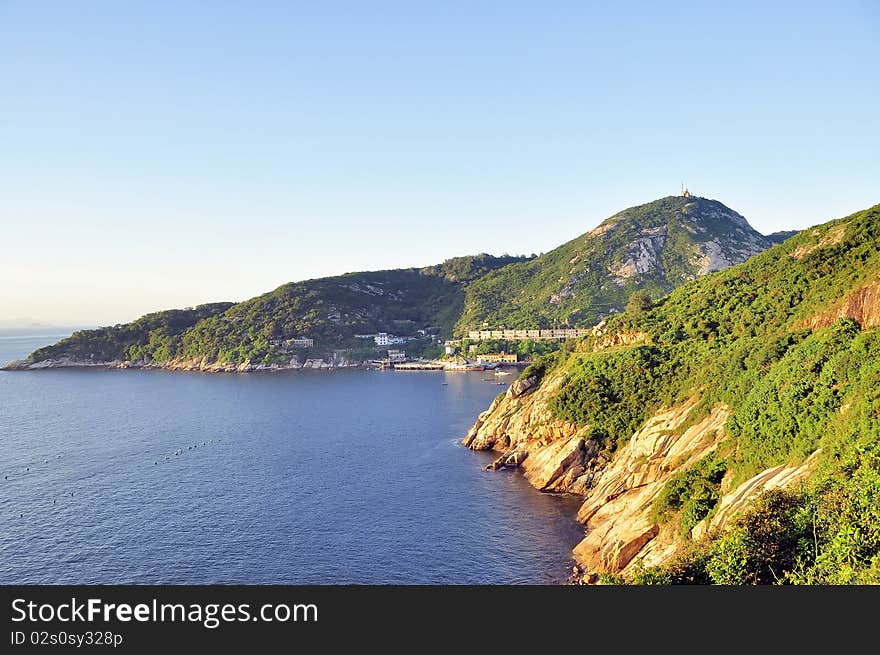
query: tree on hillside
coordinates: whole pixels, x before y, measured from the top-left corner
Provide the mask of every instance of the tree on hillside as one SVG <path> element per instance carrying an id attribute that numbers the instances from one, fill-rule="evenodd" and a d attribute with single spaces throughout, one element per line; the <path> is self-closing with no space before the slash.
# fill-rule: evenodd
<path id="1" fill-rule="evenodd" d="M 641 290 L 635 292 L 631 295 L 627 304 L 626 311 L 628 314 L 639 315 L 649 310 L 653 307 L 653 302 L 650 296 L 646 291 Z"/>

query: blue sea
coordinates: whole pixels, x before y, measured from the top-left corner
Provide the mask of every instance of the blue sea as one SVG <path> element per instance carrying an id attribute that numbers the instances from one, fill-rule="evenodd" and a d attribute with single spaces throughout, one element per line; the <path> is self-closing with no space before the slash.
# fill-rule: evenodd
<path id="1" fill-rule="evenodd" d="M 235 374 L 100 370 L 0 371 L 0 583 L 312 584 L 377 583 L 562 583 L 571 567 L 570 550 L 583 534 L 573 519 L 578 499 L 538 493 L 517 472 L 484 472 L 491 455 L 468 451 L 458 443 L 476 417 L 503 388 L 476 373 L 336 371 Z M 16 359 L 59 338 L 58 334 L 21 334 L 7 330 L 0 333 L 0 362 Z"/>

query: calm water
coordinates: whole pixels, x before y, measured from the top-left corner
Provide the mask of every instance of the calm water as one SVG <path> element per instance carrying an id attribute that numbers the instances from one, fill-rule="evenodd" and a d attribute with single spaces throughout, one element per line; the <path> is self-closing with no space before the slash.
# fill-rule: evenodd
<path id="1" fill-rule="evenodd" d="M 0 583 L 537 583 L 562 581 L 570 567 L 570 550 L 582 532 L 573 520 L 577 501 L 538 493 L 516 473 L 482 471 L 490 456 L 468 451 L 457 443 L 477 415 L 502 388 L 481 380 L 480 374 L 341 372 L 225 375 L 164 372 L 59 370 L 0 374 Z M 55 337 L 12 338 L 0 334 L 0 362 L 21 357 Z"/>

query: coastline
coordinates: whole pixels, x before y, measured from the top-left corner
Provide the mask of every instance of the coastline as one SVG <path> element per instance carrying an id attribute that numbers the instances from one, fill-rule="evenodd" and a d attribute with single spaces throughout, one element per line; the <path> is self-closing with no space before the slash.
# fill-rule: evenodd
<path id="1" fill-rule="evenodd" d="M 351 363 L 346 362 L 333 364 L 324 362 L 316 365 L 294 364 L 253 364 L 246 362 L 235 364 L 194 360 L 186 361 L 177 360 L 158 364 L 115 360 L 107 361 L 86 361 L 63 359 L 65 360 L 47 360 L 39 362 L 29 362 L 25 360 L 14 360 L 0 367 L 1 371 L 34 371 L 58 369 L 132 370 L 157 370 L 212 373 L 278 372 L 306 370 L 330 370 L 375 369 L 376 367 L 359 362 Z"/>
<path id="2" fill-rule="evenodd" d="M 721 448 L 727 436 L 725 426 L 732 409 L 721 402 L 701 411 L 699 394 L 652 413 L 624 446 L 612 453 L 604 451 L 587 426 L 555 417 L 550 403 L 566 380 L 565 371 L 558 371 L 541 380 L 533 376 L 513 383 L 481 413 L 461 443 L 470 450 L 491 452 L 495 460 L 485 468 L 492 471 L 511 469 L 522 473 L 527 482 L 542 492 L 567 493 L 582 497 L 576 520 L 584 526 L 585 536 L 573 549 L 574 564 L 569 582 L 573 584 L 595 584 L 602 574 L 620 575 L 646 567 L 667 565 L 688 548 L 688 544 L 724 530 L 764 491 L 795 486 L 812 473 L 822 449 L 813 450 L 802 462 L 766 467 L 744 481 L 735 481 L 728 475 L 720 482 L 718 510 L 703 517 L 683 535 L 675 523 L 660 521 L 653 508 L 669 482 Z"/>
<path id="3" fill-rule="evenodd" d="M 334 371 L 339 370 L 398 370 L 405 372 L 445 371 L 450 372 L 482 372 L 483 369 L 466 370 L 460 367 L 449 367 L 438 362 L 426 362 L 423 367 L 414 363 L 398 368 L 394 366 L 384 367 L 370 361 L 324 360 L 307 360 L 303 363 L 297 362 L 285 364 L 253 364 L 247 361 L 239 364 L 231 364 L 205 360 L 174 360 L 160 363 L 134 362 L 126 360 L 77 360 L 65 358 L 31 362 L 26 359 L 13 360 L 0 367 L 0 371 L 34 371 L 60 369 L 131 370 L 158 370 L 207 373 L 232 373 L 277 372 L 312 370 Z M 520 370 L 525 362 L 517 366 L 503 367 L 503 370 L 511 369 Z"/>

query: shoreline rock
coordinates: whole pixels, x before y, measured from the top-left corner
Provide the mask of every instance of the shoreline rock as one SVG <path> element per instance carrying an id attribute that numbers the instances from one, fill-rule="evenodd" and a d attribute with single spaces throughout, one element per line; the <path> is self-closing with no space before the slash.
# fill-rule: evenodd
<path id="1" fill-rule="evenodd" d="M 658 524 L 652 514 L 653 503 L 671 478 L 714 451 L 726 437 L 724 426 L 731 410 L 722 404 L 714 407 L 705 415 L 694 416 L 700 402 L 697 395 L 676 406 L 658 410 L 634 433 L 627 444 L 608 457 L 589 436 L 589 429 L 554 417 L 549 402 L 565 380 L 564 373 L 553 373 L 539 383 L 528 380 L 495 399 L 488 409 L 480 415 L 461 443 L 472 450 L 493 450 L 500 454 L 486 470 L 519 469 L 530 484 L 542 492 L 569 493 L 584 498 L 575 520 L 584 525 L 584 537 L 572 551 L 575 567 L 570 582 L 595 585 L 602 573 L 624 573 L 640 565 L 651 566 L 662 565 L 674 559 L 687 543 L 673 523 Z M 816 460 L 815 454 L 798 467 L 776 467 L 763 472 L 736 489 L 724 489 L 715 519 L 696 526 L 690 538 L 698 538 L 710 531 L 722 529 L 730 519 L 744 509 L 749 499 L 764 489 L 786 486 L 804 478 Z"/>
<path id="2" fill-rule="evenodd" d="M 201 360 L 173 360 L 157 364 L 140 361 L 116 360 L 103 361 L 87 360 L 64 359 L 34 362 L 26 360 L 12 360 L 0 368 L 4 371 L 34 371 L 56 369 L 153 370 L 212 373 L 232 373 L 277 372 L 308 370 L 346 370 L 370 368 L 363 363 L 345 361 L 336 363 L 319 360 L 308 360 L 304 363 L 274 364 L 253 364 L 246 362 L 231 364 Z"/>

